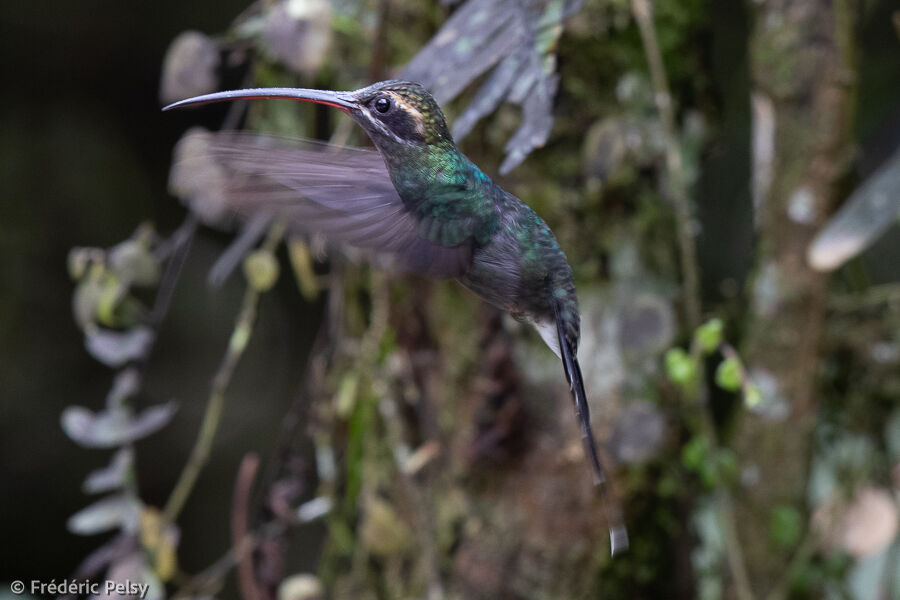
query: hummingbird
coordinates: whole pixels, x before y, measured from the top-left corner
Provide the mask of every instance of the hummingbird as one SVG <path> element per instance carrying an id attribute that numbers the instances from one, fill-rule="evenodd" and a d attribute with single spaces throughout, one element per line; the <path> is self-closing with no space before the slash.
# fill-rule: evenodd
<path id="1" fill-rule="evenodd" d="M 627 548 L 628 538 L 621 512 L 606 490 L 606 479 L 590 423 L 589 407 L 577 355 L 580 333 L 580 316 L 572 270 L 551 229 L 529 206 L 497 184 L 462 153 L 452 139 L 443 112 L 429 92 L 417 83 L 389 79 L 351 92 L 293 88 L 255 88 L 211 93 L 171 103 L 164 110 L 235 100 L 282 99 L 309 102 L 333 107 L 349 115 L 368 134 L 377 151 L 345 148 L 336 152 L 283 149 L 276 143 L 252 143 L 240 135 L 224 134 L 210 139 L 208 153 L 245 177 L 237 177 L 222 191 L 227 197 L 226 204 L 239 211 L 254 203 L 280 207 L 284 216 L 299 232 L 323 234 L 329 242 L 344 244 L 390 259 L 396 268 L 438 279 L 454 279 L 491 304 L 532 325 L 562 363 L 582 432 L 583 442 L 608 519 L 612 555 Z"/>

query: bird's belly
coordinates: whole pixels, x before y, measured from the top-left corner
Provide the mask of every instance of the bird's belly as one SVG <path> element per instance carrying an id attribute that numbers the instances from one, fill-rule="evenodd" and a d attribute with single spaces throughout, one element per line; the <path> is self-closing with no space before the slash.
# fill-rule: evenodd
<path id="1" fill-rule="evenodd" d="M 525 320 L 533 320 L 540 316 L 547 316 L 552 310 L 546 300 L 546 291 L 533 289 L 523 281 L 520 250 L 513 241 L 498 236 L 488 245 L 474 250 L 472 265 L 459 281 L 492 305 L 511 313 L 514 317 Z"/>
<path id="2" fill-rule="evenodd" d="M 489 303 L 501 309 L 514 314 L 523 312 L 518 299 L 518 279 L 517 274 L 508 272 L 490 265 L 475 263 L 458 281 Z"/>
<path id="3" fill-rule="evenodd" d="M 474 248 L 471 266 L 459 280 L 464 285 L 493 305 L 512 314 L 515 318 L 535 325 L 549 346 L 554 347 L 556 323 L 558 312 L 566 324 L 567 335 L 576 341 L 579 336 L 578 310 L 571 270 L 562 251 L 552 238 L 552 234 L 545 226 L 536 233 L 513 221 L 513 225 L 502 229 L 488 244 Z"/>

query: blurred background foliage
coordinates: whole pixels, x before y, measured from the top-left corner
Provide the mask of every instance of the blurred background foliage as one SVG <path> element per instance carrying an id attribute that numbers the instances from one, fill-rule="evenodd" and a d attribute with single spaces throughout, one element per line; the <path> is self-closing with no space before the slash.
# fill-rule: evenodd
<path id="1" fill-rule="evenodd" d="M 900 597 L 897 494 L 900 450 L 900 244 L 896 224 L 900 206 L 900 7 L 888 0 L 764 0 L 760 2 L 607 0 L 427 2 L 364 0 L 130 4 L 98 1 L 38 8 L 12 3 L 0 14 L 2 55 L 10 79 L 0 99 L 0 162 L 7 196 L 0 206 L 0 386 L 4 544 L 0 582 L 87 575 L 149 580 L 156 594 L 258 598 L 873 598 Z M 260 223 L 223 227 L 197 190 L 167 189 L 173 147 L 188 127 L 234 128 L 365 144 L 351 122 L 320 107 L 281 102 L 161 114 L 160 103 L 216 89 L 273 85 L 352 89 L 395 74 L 423 81 L 441 101 L 465 153 L 549 221 L 575 270 L 584 321 L 581 354 L 597 431 L 610 462 L 633 545 L 627 554 L 610 559 L 601 505 L 591 486 L 562 372 L 537 337 L 457 287 L 380 273 L 338 256 L 319 262 L 316 243 Z"/>

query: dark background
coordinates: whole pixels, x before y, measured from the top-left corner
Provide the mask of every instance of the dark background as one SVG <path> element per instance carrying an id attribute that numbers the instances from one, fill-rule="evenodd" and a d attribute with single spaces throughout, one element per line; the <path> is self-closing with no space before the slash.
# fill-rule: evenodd
<path id="1" fill-rule="evenodd" d="M 66 518 L 93 500 L 79 491 L 85 474 L 108 463 L 109 452 L 85 450 L 66 438 L 58 422 L 65 405 L 100 408 L 115 373 L 87 355 L 71 312 L 72 283 L 67 275 L 66 256 L 73 246 L 107 247 L 127 238 L 140 223 L 149 219 L 166 235 L 182 221 L 184 209 L 165 191 L 172 146 L 188 125 L 216 125 L 217 113 L 161 114 L 158 91 L 161 63 L 169 42 L 182 30 L 221 31 L 247 5 L 241 0 L 218 2 L 56 2 L 49 4 L 7 2 L 0 13 L 0 55 L 6 79 L 0 97 L 0 170 L 4 193 L 0 205 L 0 537 L 0 581 L 65 578 L 103 537 L 77 537 L 66 530 Z M 227 507 L 238 462 L 245 451 L 268 450 L 299 379 L 318 316 L 316 307 L 305 307 L 291 288 L 290 278 L 283 278 L 281 292 L 264 297 L 257 332 L 233 383 L 236 395 L 260 401 L 230 406 L 217 439 L 217 460 L 202 474 L 199 489 L 185 508 L 181 561 L 186 569 L 199 569 L 219 556 L 200 552 L 228 548 Z M 205 287 L 206 270 L 229 238 L 205 230 L 198 237 L 150 365 L 142 406 L 175 398 L 181 407 L 179 422 L 138 445 L 141 494 L 156 505 L 163 503 L 189 451 L 208 393 L 208 383 L 226 347 L 243 286 L 238 277 L 216 293 Z"/>

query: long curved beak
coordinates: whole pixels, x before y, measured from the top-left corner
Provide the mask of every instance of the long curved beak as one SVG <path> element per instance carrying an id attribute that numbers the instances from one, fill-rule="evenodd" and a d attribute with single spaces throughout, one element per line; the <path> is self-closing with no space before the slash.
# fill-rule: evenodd
<path id="1" fill-rule="evenodd" d="M 341 92 L 322 90 L 295 88 L 257 88 L 250 89 L 225 91 L 203 95 L 181 100 L 164 107 L 162 111 L 189 106 L 196 106 L 218 102 L 237 100 L 262 99 L 285 99 L 310 102 L 331 106 L 347 112 L 358 106 L 351 92 Z"/>

